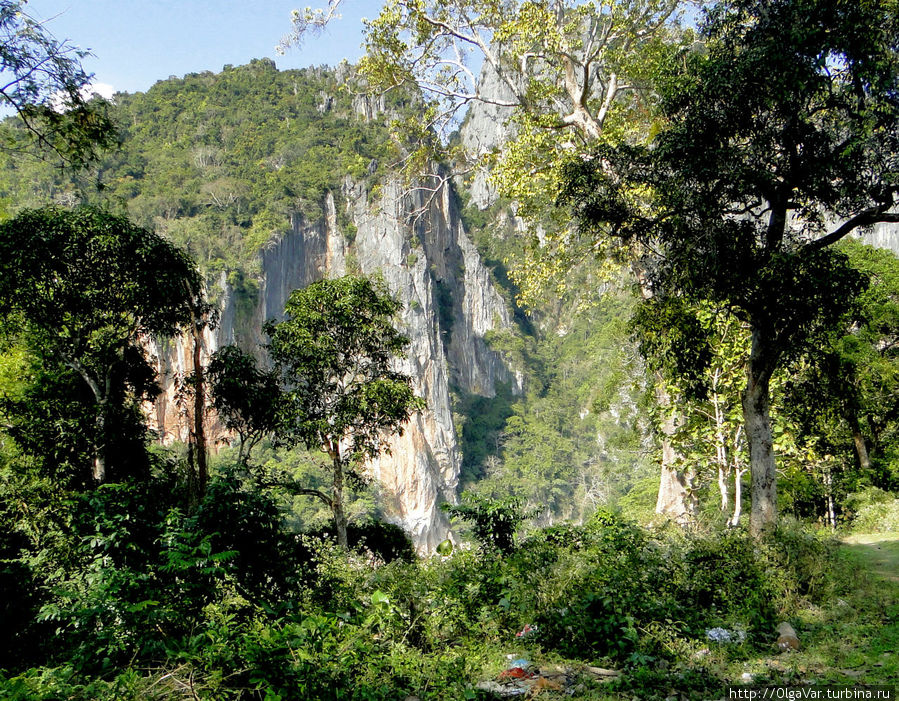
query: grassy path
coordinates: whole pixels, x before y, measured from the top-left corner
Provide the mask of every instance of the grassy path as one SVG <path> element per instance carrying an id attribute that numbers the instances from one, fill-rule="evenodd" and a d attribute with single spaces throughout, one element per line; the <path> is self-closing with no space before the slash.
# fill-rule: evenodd
<path id="1" fill-rule="evenodd" d="M 795 661 L 802 672 L 832 683 L 883 685 L 896 686 L 899 679 L 899 533 L 853 535 L 844 538 L 842 546 L 851 586 L 847 594 L 826 609 L 806 612 L 804 631 L 806 645 Z"/>
<path id="2" fill-rule="evenodd" d="M 899 583 L 899 533 L 888 533 L 884 534 L 870 534 L 849 536 L 843 539 L 846 549 L 853 554 L 864 567 L 877 576 Z"/>
<path id="3" fill-rule="evenodd" d="M 741 670 L 750 673 L 754 683 L 844 685 L 899 685 L 899 533 L 853 535 L 843 539 L 841 547 L 844 557 L 839 570 L 831 574 L 846 583 L 843 593 L 824 607 L 808 605 L 789 618 L 797 630 L 801 645 L 800 652 L 785 654 L 770 653 L 751 657 L 737 664 L 731 664 L 721 676 L 737 679 Z"/>

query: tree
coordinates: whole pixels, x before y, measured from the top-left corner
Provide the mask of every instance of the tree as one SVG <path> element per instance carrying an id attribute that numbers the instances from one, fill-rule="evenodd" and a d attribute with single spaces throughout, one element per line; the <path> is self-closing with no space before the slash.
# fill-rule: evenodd
<path id="1" fill-rule="evenodd" d="M 154 377 L 139 340 L 147 334 L 172 335 L 189 323 L 202 301 L 202 282 L 193 262 L 185 253 L 158 235 L 99 209 L 85 207 L 74 210 L 55 208 L 26 210 L 0 226 L 0 318 L 20 332 L 47 372 L 67 371 L 74 373 L 92 401 L 90 435 L 93 481 L 106 482 L 113 417 L 129 397 L 138 400 L 148 396 Z M 55 405 L 49 411 L 66 413 L 65 406 Z"/>
<path id="2" fill-rule="evenodd" d="M 730 509 L 729 481 L 733 478 L 734 486 L 733 512 L 728 518 L 728 525 L 739 525 L 742 505 L 741 479 L 746 470 L 743 459 L 744 448 L 742 418 L 739 406 L 739 389 L 743 372 L 743 361 L 748 344 L 748 332 L 733 316 L 707 303 L 689 307 L 676 298 L 669 298 L 666 305 L 656 304 L 642 306 L 632 320 L 632 326 L 640 332 L 641 353 L 652 369 L 671 383 L 668 395 L 678 398 L 675 405 L 659 405 L 654 409 L 664 415 L 658 421 L 665 421 L 672 412 L 683 418 L 677 424 L 670 438 L 677 457 L 674 465 L 679 473 L 687 475 L 692 486 L 710 479 L 703 468 L 710 465 L 716 473 L 722 515 Z"/>
<path id="3" fill-rule="evenodd" d="M 510 128 L 503 144 L 492 144 L 486 159 L 504 195 L 518 201 L 526 218 L 535 217 L 553 201 L 558 175 L 556 164 L 561 154 L 596 142 L 607 132 L 640 130 L 650 110 L 649 76 L 676 34 L 679 15 L 686 6 L 702 4 L 702 0 L 532 0 L 499 3 L 492 0 L 387 0 L 376 18 L 365 23 L 365 50 L 358 68 L 374 93 L 397 92 L 425 97 L 424 110 L 398 122 L 397 137 L 408 150 L 405 166 L 413 177 L 437 180 L 436 193 L 452 176 L 435 172 L 432 160 L 453 160 L 457 174 L 485 155 L 450 137 L 472 104 L 490 105 L 502 127 Z M 308 9 L 293 14 L 293 31 L 280 43 L 282 51 L 320 30 L 335 16 L 343 0 L 331 0 L 326 11 Z"/>
<path id="4" fill-rule="evenodd" d="M 899 340 L 899 260 L 891 252 L 870 247 L 850 238 L 839 243 L 840 250 L 848 255 L 852 265 L 870 277 L 870 287 L 854 302 L 846 322 L 832 329 L 825 340 L 812 351 L 809 359 L 792 376 L 787 386 L 788 412 L 798 424 L 803 435 L 816 437 L 823 450 L 834 456 L 841 465 L 844 481 L 849 491 L 872 485 L 887 489 L 896 488 L 896 476 L 890 468 L 889 446 L 894 442 L 899 419 L 897 347 Z"/>
<path id="5" fill-rule="evenodd" d="M 206 370 L 212 389 L 212 406 L 228 429 L 237 432 L 240 442 L 237 461 L 243 465 L 248 461 L 252 450 L 265 436 L 273 434 L 278 427 L 282 396 L 279 374 L 276 369 L 266 370 L 258 368 L 255 358 L 232 344 L 220 349 L 213 354 Z"/>
<path id="6" fill-rule="evenodd" d="M 776 470 L 769 410 L 771 375 L 846 312 L 850 301 L 864 288 L 865 280 L 832 245 L 855 230 L 883 221 L 899 221 L 895 208 L 899 191 L 899 61 L 897 50 L 899 20 L 893 0 L 841 4 L 824 0 L 725 0 L 709 11 L 702 30 L 706 48 L 682 54 L 662 81 L 662 113 L 666 123 L 649 148 L 624 144 L 599 150 L 593 159 L 571 163 L 565 197 L 583 223 L 602 224 L 593 230 L 657 253 L 646 265 L 658 294 L 647 305 L 663 304 L 665 297 L 714 301 L 749 325 L 751 340 L 742 405 L 752 480 L 750 529 L 757 534 L 776 524 Z"/>
<path id="7" fill-rule="evenodd" d="M 641 63 L 681 3 L 677 0 L 600 0 L 596 3 L 559 0 L 501 3 L 479 0 L 433 0 L 423 3 L 389 0 L 366 28 L 366 55 L 360 64 L 364 74 L 382 88 L 405 86 L 423 90 L 426 96 L 435 101 L 434 117 L 453 117 L 472 102 L 486 102 L 524 112 L 546 129 L 567 129 L 584 141 L 598 139 L 619 95 L 639 89 Z M 482 61 L 497 75 L 504 88 L 501 95 L 484 93 L 475 72 Z"/>
<path id="8" fill-rule="evenodd" d="M 114 127 L 105 110 L 106 104 L 102 99 L 93 99 L 89 92 L 91 76 L 84 72 L 80 62 L 87 53 L 53 37 L 42 23 L 31 17 L 25 10 L 26 0 L 0 0 L 0 83 L 0 104 L 14 111 L 24 129 L 16 129 L 7 121 L 0 132 L 0 150 L 20 152 L 35 144 L 41 150 L 53 152 L 68 165 L 80 166 L 96 158 L 98 151 L 114 143 Z"/>
<path id="9" fill-rule="evenodd" d="M 331 507 L 340 546 L 347 546 L 347 520 L 343 503 L 344 480 L 357 476 L 356 470 L 364 460 L 375 458 L 385 449 L 384 440 L 389 434 L 399 434 L 414 411 L 423 408 L 423 402 L 414 395 L 410 377 L 394 369 L 395 359 L 402 358 L 409 341 L 393 326 L 393 318 L 400 307 L 381 282 L 354 275 L 336 279 L 325 279 L 293 292 L 285 306 L 286 320 L 279 322 L 269 322 L 265 328 L 271 339 L 269 353 L 281 370 L 286 386 L 279 438 L 288 443 L 304 443 L 307 448 L 323 450 L 331 461 L 332 487 L 330 496 L 319 492 L 315 494 Z"/>

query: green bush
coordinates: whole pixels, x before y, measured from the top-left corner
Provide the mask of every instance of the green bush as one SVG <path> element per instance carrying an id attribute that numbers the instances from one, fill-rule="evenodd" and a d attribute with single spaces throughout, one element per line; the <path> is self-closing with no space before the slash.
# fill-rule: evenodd
<path id="1" fill-rule="evenodd" d="M 776 623 L 777 614 L 772 589 L 766 574 L 766 564 L 757 548 L 756 542 L 746 535 L 733 531 L 720 535 L 691 537 L 685 541 L 679 554 L 677 598 L 694 609 L 685 616 L 698 636 L 707 627 L 743 628 L 751 636 L 767 635 Z"/>
<path id="2" fill-rule="evenodd" d="M 777 605 L 783 610 L 788 610 L 805 600 L 820 604 L 846 585 L 847 569 L 841 565 L 838 543 L 835 539 L 816 535 L 799 523 L 782 518 L 778 528 L 766 536 L 762 543 L 762 556 Z"/>
<path id="3" fill-rule="evenodd" d="M 895 532 L 899 531 L 899 498 L 888 501 L 868 504 L 860 508 L 856 513 L 851 523 L 852 531 L 859 533 L 872 533 Z"/>
<path id="4" fill-rule="evenodd" d="M 441 508 L 450 515 L 461 519 L 469 524 L 473 535 L 481 547 L 486 550 L 495 550 L 503 554 L 509 554 L 515 549 L 515 533 L 527 517 L 523 511 L 521 498 L 515 497 L 508 497 L 500 499 L 492 499 L 471 493 L 464 492 L 458 505 L 442 504 Z"/>
<path id="5" fill-rule="evenodd" d="M 408 540 L 393 527 L 378 523 L 357 524 L 349 533 L 359 546 L 347 552 L 325 536 L 290 534 L 269 498 L 238 472 L 225 469 L 212 479 L 206 498 L 190 513 L 179 501 L 177 480 L 160 476 L 150 482 L 109 485 L 71 499 L 66 555 L 16 558 L 17 549 L 32 547 L 16 534 L 11 516 L 3 542 L 8 562 L 31 566 L 43 622 L 27 624 L 24 633 L 49 641 L 28 660 L 10 660 L 0 683 L 0 697 L 26 699 L 148 699 L 172 697 L 187 687 L 203 699 L 392 699 L 416 696 L 422 700 L 477 698 L 472 684 L 493 674 L 507 652 L 613 664 L 629 671 L 620 688 L 652 697 L 675 687 L 688 695 L 710 686 L 709 675 L 674 682 L 656 669 L 659 657 L 690 666 L 688 654 L 706 643 L 706 630 L 716 626 L 747 629 L 750 649 L 767 638 L 775 621 L 803 598 L 819 601 L 832 593 L 835 547 L 795 526 L 783 527 L 760 543 L 737 532 L 699 537 L 647 531 L 610 511 L 600 510 L 583 525 L 559 524 L 514 541 L 516 517 L 499 519 L 495 502 L 479 502 L 484 547 L 455 550 L 449 557 L 414 558 Z M 505 548 L 496 546 L 497 528 Z"/>

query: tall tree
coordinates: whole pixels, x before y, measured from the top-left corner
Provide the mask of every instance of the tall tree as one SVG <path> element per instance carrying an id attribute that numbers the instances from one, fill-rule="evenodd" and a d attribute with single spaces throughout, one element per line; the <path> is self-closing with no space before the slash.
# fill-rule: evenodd
<path id="1" fill-rule="evenodd" d="M 423 402 L 414 395 L 410 377 L 394 369 L 396 359 L 401 358 L 409 342 L 394 326 L 394 317 L 400 306 L 381 283 L 364 277 L 347 276 L 339 279 L 325 279 L 293 292 L 285 306 L 286 320 L 279 322 L 269 322 L 265 328 L 271 339 L 269 354 L 282 370 L 286 388 L 279 436 L 288 443 L 303 443 L 308 448 L 322 450 L 331 461 L 331 494 L 317 493 L 331 508 L 340 545 L 347 546 L 347 519 L 342 499 L 347 476 L 353 479 L 364 460 L 377 457 L 385 448 L 385 437 L 400 433 L 413 412 L 423 407 Z"/>
<path id="2" fill-rule="evenodd" d="M 0 226 L 0 317 L 19 330 L 47 368 L 60 365 L 75 373 L 92 400 L 92 479 L 99 484 L 107 479 L 110 420 L 124 400 L 121 387 L 123 373 L 134 375 L 134 367 L 142 367 L 152 375 L 139 341 L 146 334 L 172 335 L 191 321 L 191 315 L 201 305 L 203 284 L 192 260 L 181 250 L 154 233 L 131 224 L 128 220 L 87 206 L 73 211 L 59 208 L 26 210 Z"/>
<path id="3" fill-rule="evenodd" d="M 603 224 L 597 230 L 659 254 L 646 264 L 658 294 L 651 305 L 666 296 L 718 302 L 748 324 L 751 336 L 742 404 L 752 480 L 750 529 L 756 534 L 776 524 L 776 473 L 769 408 L 769 379 L 781 364 L 842 315 L 865 282 L 832 245 L 855 230 L 884 221 L 899 221 L 895 208 L 899 192 L 899 18 L 894 0 L 873 0 L 861 3 L 820 0 L 723 0 L 710 11 L 702 28 L 706 48 L 681 55 L 663 80 L 662 110 L 666 123 L 649 149 L 624 145 L 600 150 L 592 160 L 572 163 L 567 194 L 582 222 Z"/>
<path id="4" fill-rule="evenodd" d="M 870 277 L 871 284 L 852 307 L 846 323 L 834 328 L 824 341 L 813 350 L 808 361 L 794 374 L 787 386 L 788 409 L 805 435 L 815 435 L 826 451 L 838 458 L 851 489 L 870 484 L 889 489 L 894 488 L 899 478 L 891 468 L 887 451 L 899 428 L 899 307 L 899 260 L 889 251 L 873 248 L 849 238 L 839 244 L 839 249 L 848 255 L 852 265 Z"/>
<path id="5" fill-rule="evenodd" d="M 53 37 L 44 24 L 26 13 L 27 0 L 0 0 L 0 105 L 15 112 L 19 122 L 4 123 L 0 132 L 0 150 L 18 152 L 37 146 L 37 150 L 54 154 L 69 165 L 80 166 L 95 158 L 99 150 L 112 144 L 114 140 L 113 124 L 105 112 L 106 102 L 93 98 L 90 92 L 91 76 L 82 69 L 81 61 L 88 53 Z"/>

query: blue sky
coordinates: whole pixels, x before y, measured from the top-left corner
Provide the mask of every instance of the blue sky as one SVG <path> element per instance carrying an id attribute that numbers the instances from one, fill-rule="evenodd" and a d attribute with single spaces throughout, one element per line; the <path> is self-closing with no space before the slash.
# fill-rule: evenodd
<path id="1" fill-rule="evenodd" d="M 381 4 L 375 0 L 352 0 L 341 10 L 342 18 L 331 25 L 325 34 L 282 56 L 277 55 L 274 48 L 281 37 L 289 31 L 291 10 L 302 8 L 313 0 L 29 0 L 26 9 L 35 19 L 48 20 L 46 25 L 57 39 L 69 39 L 71 43 L 90 50 L 95 55 L 82 61 L 86 70 L 95 74 L 95 82 L 110 85 L 117 91 L 144 91 L 159 79 L 207 70 L 219 72 L 225 64 L 241 65 L 253 58 L 270 57 L 283 69 L 325 64 L 336 65 L 343 57 L 353 61 L 361 57 L 361 17 L 375 17 Z"/>

